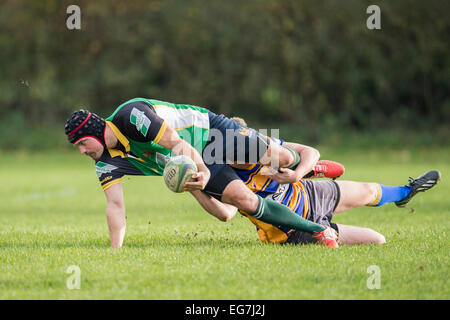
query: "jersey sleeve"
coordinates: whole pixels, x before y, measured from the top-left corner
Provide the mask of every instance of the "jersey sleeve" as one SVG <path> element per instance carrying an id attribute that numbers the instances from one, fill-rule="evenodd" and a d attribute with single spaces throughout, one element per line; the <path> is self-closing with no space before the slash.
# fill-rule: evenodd
<path id="1" fill-rule="evenodd" d="M 152 105 L 143 101 L 134 101 L 124 106 L 117 112 L 112 121 L 118 128 L 123 133 L 132 139 L 139 142 L 148 142 L 152 141 L 158 143 L 165 131 L 167 124 L 164 119 L 163 119 L 157 115 Z"/>
<path id="2" fill-rule="evenodd" d="M 115 184 L 122 182 L 122 177 L 125 175 L 144 175 L 141 171 L 130 163 L 127 158 L 117 157 L 111 157 L 108 151 L 106 149 L 102 156 L 95 164 L 96 173 L 100 183 L 103 190 L 105 190 Z"/>
<path id="3" fill-rule="evenodd" d="M 95 166 L 97 175 L 101 185 L 102 189 L 105 190 L 109 188 L 111 186 L 118 183 L 122 182 L 122 178 L 124 174 L 120 172 L 119 168 L 111 164 L 106 162 L 98 161 Z"/>

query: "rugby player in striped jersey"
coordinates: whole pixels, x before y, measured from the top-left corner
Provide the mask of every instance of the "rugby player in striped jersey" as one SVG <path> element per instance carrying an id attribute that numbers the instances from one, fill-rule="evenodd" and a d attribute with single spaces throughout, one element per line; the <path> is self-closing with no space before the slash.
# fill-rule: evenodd
<path id="1" fill-rule="evenodd" d="M 271 170 L 261 165 L 251 165 L 235 170 L 247 187 L 261 197 L 278 202 L 288 207 L 298 215 L 313 222 L 330 227 L 326 232 L 336 233 L 339 244 L 385 244 L 385 237 L 372 229 L 332 223 L 332 219 L 335 214 L 354 208 L 365 206 L 378 207 L 392 202 L 399 207 L 405 207 L 416 194 L 430 189 L 438 183 L 441 174 L 436 170 L 429 171 L 415 179 L 410 178 L 409 183 L 403 186 L 389 186 L 376 183 L 369 183 L 349 181 L 331 181 L 327 180 L 315 181 L 304 179 L 292 184 L 281 184 L 270 178 L 264 170 Z M 259 220 L 257 215 L 248 215 L 245 211 L 239 210 L 241 214 L 247 216 L 252 223 L 256 225 L 259 238 L 264 242 L 300 244 L 319 243 L 333 247 L 336 245 L 332 241 L 327 244 L 328 239 L 319 239 L 313 234 L 283 226 L 269 224 Z M 236 208 L 222 203 L 204 193 L 194 191 L 193 193 L 204 209 L 222 221 L 229 221 L 236 214 Z"/>
<path id="2" fill-rule="evenodd" d="M 385 237 L 372 229 L 332 223 L 332 219 L 335 214 L 354 208 L 365 206 L 378 207 L 388 203 L 394 203 L 399 207 L 405 207 L 416 194 L 430 189 L 437 184 L 441 176 L 439 171 L 432 170 L 414 179 L 410 178 L 408 184 L 401 186 L 389 186 L 376 183 L 369 183 L 349 181 L 315 181 L 302 179 L 294 183 L 288 184 L 279 183 L 272 178 L 276 175 L 269 175 L 271 168 L 261 165 L 235 165 L 234 169 L 246 186 L 260 197 L 274 201 L 288 207 L 298 215 L 313 222 L 329 227 L 326 232 L 338 235 L 338 241 L 342 244 L 385 244 Z M 313 234 L 283 226 L 266 223 L 258 219 L 258 215 L 248 215 L 245 211 L 239 210 L 241 214 L 246 215 L 255 226 L 261 242 L 300 244 L 319 243 L 334 247 L 338 247 L 334 242 L 319 238 Z M 202 193 L 196 191 L 192 192 L 205 210 L 222 221 L 229 221 L 236 213 L 236 208 L 222 203 Z M 300 153 L 305 146 L 292 143 L 288 144 Z M 328 173 L 327 177 L 336 177 L 344 173 L 337 171 Z M 243 118 L 230 118 L 243 124 Z M 284 144 L 281 139 L 277 143 Z"/>

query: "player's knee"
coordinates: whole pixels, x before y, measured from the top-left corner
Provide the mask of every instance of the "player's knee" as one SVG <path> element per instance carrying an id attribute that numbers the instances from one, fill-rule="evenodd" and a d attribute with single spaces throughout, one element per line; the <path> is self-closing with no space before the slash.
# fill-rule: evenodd
<path id="1" fill-rule="evenodd" d="M 370 229 L 370 230 L 372 234 L 372 238 L 371 242 L 372 244 L 381 245 L 386 243 L 385 237 L 381 234 L 375 231 Z"/>
<path id="2" fill-rule="evenodd" d="M 244 196 L 238 197 L 235 201 L 234 206 L 243 211 L 251 213 L 256 211 L 258 204 L 256 197 L 251 197 L 247 195 L 242 195 Z"/>
<path id="3" fill-rule="evenodd" d="M 385 238 L 382 234 L 378 234 L 376 244 L 385 244 L 386 242 Z"/>
<path id="4" fill-rule="evenodd" d="M 364 183 L 365 193 L 366 191 L 367 197 L 367 203 L 373 203 L 378 197 L 378 191 L 377 184 L 375 183 Z"/>

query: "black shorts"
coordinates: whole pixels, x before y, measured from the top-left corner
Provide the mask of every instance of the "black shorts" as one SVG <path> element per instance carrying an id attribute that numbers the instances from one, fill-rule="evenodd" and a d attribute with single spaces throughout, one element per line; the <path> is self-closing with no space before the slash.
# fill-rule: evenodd
<path id="1" fill-rule="evenodd" d="M 336 230 L 338 233 L 338 228 L 336 224 L 331 222 L 334 211 L 339 203 L 340 199 L 340 189 L 337 183 L 333 181 L 327 180 L 318 181 L 302 180 L 302 183 L 305 189 L 308 205 L 307 219 L 311 221 L 322 225 L 329 226 Z M 288 237 L 286 243 L 295 244 L 303 244 L 316 243 L 317 241 L 310 233 L 299 231 L 293 231 Z"/>
<path id="2" fill-rule="evenodd" d="M 206 165 L 210 171 L 211 174 L 210 179 L 203 191 L 207 194 L 221 201 L 222 194 L 227 185 L 234 180 L 240 180 L 240 179 L 236 172 L 229 165 L 225 164 L 214 164 L 210 165 Z"/>

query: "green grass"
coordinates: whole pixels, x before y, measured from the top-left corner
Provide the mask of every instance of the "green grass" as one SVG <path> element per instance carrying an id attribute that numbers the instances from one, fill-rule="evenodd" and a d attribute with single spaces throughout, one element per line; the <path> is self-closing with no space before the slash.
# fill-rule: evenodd
<path id="1" fill-rule="evenodd" d="M 404 184 L 409 176 L 415 177 L 432 168 L 439 169 L 444 177 L 436 188 L 418 196 L 411 201 L 416 213 L 387 204 L 381 208 L 362 208 L 337 215 L 334 222 L 369 227 L 385 235 L 388 244 L 381 246 L 343 246 L 336 251 L 317 246 L 281 246 L 260 244 L 254 228 L 245 218 L 238 216 L 228 223 L 220 222 L 201 210 L 189 195 L 170 193 L 158 177 L 133 177 L 124 179 L 124 188 L 127 211 L 127 232 L 123 249 L 111 250 L 104 211 L 105 199 L 97 180 L 92 161 L 73 152 L 29 154 L 22 152 L 0 154 L 0 195 L 0 299 L 450 299 L 449 266 L 449 242 L 450 185 L 448 181 L 450 157 L 449 148 L 408 150 L 337 150 L 323 147 L 321 151 L 323 159 L 333 159 L 346 165 L 345 179 L 378 182 L 395 185 Z M 81 289 L 69 290 L 66 285 L 67 267 L 75 265 L 81 269 Z M 366 283 L 370 275 L 367 270 L 370 265 L 377 265 L 381 271 L 381 289 L 368 290 Z"/>

